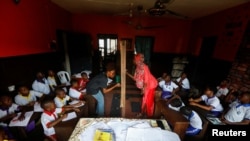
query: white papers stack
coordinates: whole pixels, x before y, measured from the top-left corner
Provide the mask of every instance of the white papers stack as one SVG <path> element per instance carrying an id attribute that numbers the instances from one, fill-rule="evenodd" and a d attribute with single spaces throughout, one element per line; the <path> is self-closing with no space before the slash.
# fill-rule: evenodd
<path id="1" fill-rule="evenodd" d="M 34 105 L 34 112 L 43 112 L 43 110 L 40 105 L 40 103 L 36 102 Z"/>
<path id="2" fill-rule="evenodd" d="M 164 130 L 162 130 L 158 128 L 135 128 L 131 127 L 133 128 L 128 128 L 127 132 L 126 141 L 180 141 L 180 140 L 179 136 L 175 133 L 170 131 Z"/>
<path id="3" fill-rule="evenodd" d="M 17 126 L 26 127 L 28 124 L 32 115 L 33 115 L 33 111 L 29 111 L 31 112 L 26 112 L 24 116 L 25 116 L 25 119 L 21 121 L 17 119 L 19 118 L 18 117 L 22 114 L 20 113 L 18 113 L 18 115 L 12 119 L 10 123 L 9 124 L 10 127 L 15 126 Z"/>
<path id="4" fill-rule="evenodd" d="M 75 112 L 71 112 L 66 115 L 68 116 L 61 121 L 67 121 L 77 117 L 77 116 Z"/>

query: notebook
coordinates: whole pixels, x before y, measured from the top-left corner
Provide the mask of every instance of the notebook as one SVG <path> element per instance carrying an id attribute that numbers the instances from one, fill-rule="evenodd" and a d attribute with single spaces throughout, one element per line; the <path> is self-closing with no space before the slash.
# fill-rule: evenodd
<path id="1" fill-rule="evenodd" d="M 21 121 L 22 120 L 18 120 L 18 118 L 21 114 L 22 113 L 18 113 L 18 115 L 11 120 L 9 124 L 10 127 L 17 126 L 26 127 L 28 124 L 32 115 L 33 115 L 33 111 L 28 111 L 30 112 L 26 112 L 24 116 L 25 116 L 25 119 Z"/>

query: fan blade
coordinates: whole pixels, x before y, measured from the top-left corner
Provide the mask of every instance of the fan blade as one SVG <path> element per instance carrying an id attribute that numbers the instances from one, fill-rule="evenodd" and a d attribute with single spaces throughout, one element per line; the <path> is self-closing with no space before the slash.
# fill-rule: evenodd
<path id="1" fill-rule="evenodd" d="M 184 19 L 188 19 L 189 17 L 183 15 L 172 11 L 167 9 L 165 9 L 165 12 L 168 14 L 175 15 L 173 16 L 179 17 Z"/>

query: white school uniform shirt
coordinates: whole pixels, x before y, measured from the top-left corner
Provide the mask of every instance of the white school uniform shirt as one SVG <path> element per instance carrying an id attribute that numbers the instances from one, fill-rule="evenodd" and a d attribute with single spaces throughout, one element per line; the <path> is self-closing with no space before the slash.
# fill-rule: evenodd
<path id="1" fill-rule="evenodd" d="M 66 102 L 70 100 L 70 98 L 67 94 L 66 97 L 62 99 L 58 98 L 60 97 L 55 97 L 54 99 L 55 105 L 56 103 L 57 108 L 60 108 L 66 105 L 68 103 Z"/>
<path id="2" fill-rule="evenodd" d="M 189 116 L 184 116 L 189 120 L 189 124 L 193 127 L 197 129 L 202 129 L 202 121 L 198 113 L 193 110 L 192 109 L 192 114 L 188 117 Z"/>
<path id="3" fill-rule="evenodd" d="M 182 88 L 186 89 L 190 89 L 190 84 L 188 79 L 186 77 L 184 80 L 183 78 L 182 85 L 181 83 Z M 178 82 L 182 79 L 180 77 L 176 80 Z"/>
<path id="4" fill-rule="evenodd" d="M 46 136 L 50 136 L 56 134 L 55 131 L 54 127 L 49 128 L 47 127 L 50 123 L 58 118 L 58 114 L 62 112 L 64 110 L 61 108 L 56 108 L 54 112 L 53 113 L 49 113 L 43 112 L 41 116 L 41 123 L 43 127 L 44 131 L 44 133 Z"/>
<path id="5" fill-rule="evenodd" d="M 45 83 L 38 82 L 37 80 L 34 80 L 32 84 L 32 89 L 36 91 L 40 92 L 44 94 L 49 94 L 50 92 L 50 87 L 48 82 L 47 79 L 43 78 L 45 79 L 43 79 Z"/>
<path id="6" fill-rule="evenodd" d="M 0 118 L 2 118 L 8 115 L 8 114 L 12 114 L 16 112 L 14 111 L 19 111 L 19 107 L 18 109 L 19 106 L 17 104 L 13 103 L 12 104 L 8 109 L 4 109 L 0 108 Z M 0 126 L 7 126 L 9 125 L 3 122 L 0 122 Z"/>
<path id="7" fill-rule="evenodd" d="M 224 115 L 225 119 L 231 122 L 240 122 L 245 119 L 246 119 L 250 120 L 250 104 L 242 104 L 239 102 L 233 102 L 235 103 L 231 103 L 230 108 L 230 110 Z"/>
<path id="8" fill-rule="evenodd" d="M 216 111 L 221 112 L 223 111 L 223 108 L 218 97 L 214 96 L 210 98 L 208 98 L 205 94 L 201 96 L 201 98 L 206 104 L 207 105 L 213 106 L 213 107 L 212 111 Z"/>
<path id="9" fill-rule="evenodd" d="M 70 88 L 69 91 L 69 96 L 73 98 L 80 99 L 82 93 L 77 90 L 73 88 Z"/>
<path id="10" fill-rule="evenodd" d="M 55 78 L 53 77 L 48 76 L 47 78 L 49 86 L 51 87 L 54 92 L 55 88 L 52 86 L 57 86 L 57 84 Z"/>
<path id="11" fill-rule="evenodd" d="M 217 87 L 217 91 L 215 95 L 218 97 L 220 97 L 222 95 L 226 96 L 228 94 L 229 90 L 230 89 L 226 88 Z"/>
<path id="12" fill-rule="evenodd" d="M 159 87 L 161 87 L 163 91 L 173 92 L 174 89 L 178 88 L 178 85 L 171 81 L 167 84 L 166 84 L 165 80 L 163 80 L 158 83 Z"/>
<path id="13" fill-rule="evenodd" d="M 33 101 L 37 101 L 37 97 L 39 97 L 39 98 L 43 96 L 43 93 L 38 92 L 33 90 L 31 90 L 30 89 L 29 94 L 26 98 L 26 96 L 22 96 L 20 93 L 16 95 L 14 99 L 16 104 L 23 106 L 28 104 L 29 103 Z"/>

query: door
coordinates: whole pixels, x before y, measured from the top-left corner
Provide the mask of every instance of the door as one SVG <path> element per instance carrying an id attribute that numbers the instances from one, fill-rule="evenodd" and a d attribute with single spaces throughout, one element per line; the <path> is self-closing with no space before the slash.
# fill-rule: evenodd
<path id="1" fill-rule="evenodd" d="M 145 63 L 150 67 L 151 65 L 151 56 L 153 51 L 154 41 L 154 37 L 148 36 L 136 36 L 135 39 L 135 51 L 136 53 L 140 53 L 144 54 Z"/>

